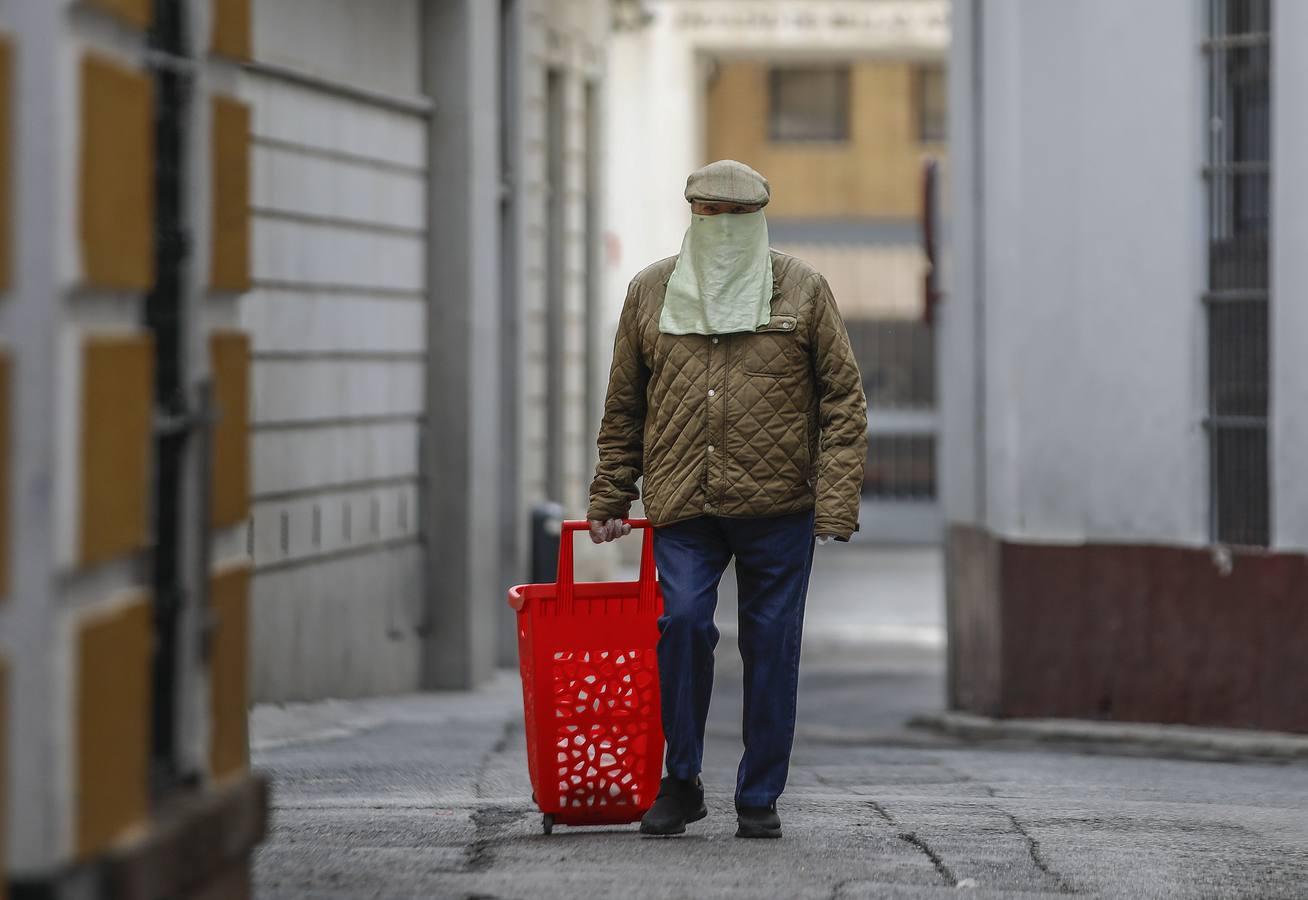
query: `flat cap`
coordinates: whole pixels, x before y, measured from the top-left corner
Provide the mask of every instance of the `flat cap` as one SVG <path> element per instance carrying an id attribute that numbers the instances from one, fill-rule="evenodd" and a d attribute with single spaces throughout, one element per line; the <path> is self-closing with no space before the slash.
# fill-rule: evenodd
<path id="1" fill-rule="evenodd" d="M 770 200 L 770 185 L 763 175 L 743 163 L 733 160 L 718 160 L 695 171 L 688 177 L 684 196 L 688 202 L 696 200 L 726 202 L 765 206 Z"/>

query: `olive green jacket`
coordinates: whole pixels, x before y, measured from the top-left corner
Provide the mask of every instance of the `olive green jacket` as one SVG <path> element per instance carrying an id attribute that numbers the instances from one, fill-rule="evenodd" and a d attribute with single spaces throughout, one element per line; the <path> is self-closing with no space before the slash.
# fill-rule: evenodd
<path id="1" fill-rule="evenodd" d="M 867 444 L 865 395 L 844 324 L 825 278 L 801 260 L 773 251 L 774 288 L 770 321 L 753 332 L 712 336 L 663 334 L 658 329 L 664 294 L 677 257 L 665 259 L 640 272 L 630 285 L 619 321 L 604 413 L 598 439 L 599 460 L 590 492 L 589 519 L 626 517 L 642 477 L 644 510 L 655 526 L 703 515 L 756 518 L 816 508 L 815 532 L 846 539 L 856 531 Z"/>

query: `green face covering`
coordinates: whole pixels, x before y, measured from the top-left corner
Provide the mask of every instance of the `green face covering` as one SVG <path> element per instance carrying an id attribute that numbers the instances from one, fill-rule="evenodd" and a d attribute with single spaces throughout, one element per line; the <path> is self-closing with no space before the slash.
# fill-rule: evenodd
<path id="1" fill-rule="evenodd" d="M 659 331 L 670 334 L 721 334 L 752 331 L 769 321 L 773 279 L 766 221 L 762 210 L 746 214 L 695 215 L 685 235 L 676 266 L 667 286 Z"/>

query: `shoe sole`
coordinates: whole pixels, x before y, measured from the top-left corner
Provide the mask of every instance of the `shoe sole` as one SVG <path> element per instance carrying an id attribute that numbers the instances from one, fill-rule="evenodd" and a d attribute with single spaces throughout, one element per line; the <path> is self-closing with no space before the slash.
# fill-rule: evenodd
<path id="1" fill-rule="evenodd" d="M 683 834 L 686 830 L 685 825 L 702 820 L 707 816 L 707 809 L 703 806 L 684 821 L 685 822 L 671 830 L 659 830 L 647 825 L 642 821 L 639 831 L 641 835 L 652 836 L 673 836 Z"/>
<path id="2" fill-rule="evenodd" d="M 735 837 L 749 839 L 774 839 L 782 837 L 782 831 L 780 827 L 772 828 L 761 826 L 748 826 L 740 823 Z"/>

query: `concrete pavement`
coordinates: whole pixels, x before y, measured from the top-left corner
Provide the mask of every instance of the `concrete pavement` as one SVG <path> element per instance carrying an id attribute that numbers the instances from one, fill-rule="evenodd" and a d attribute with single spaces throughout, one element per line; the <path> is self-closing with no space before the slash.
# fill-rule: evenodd
<path id="1" fill-rule="evenodd" d="M 816 581 L 801 691 L 799 732 L 789 788 L 780 805 L 787 834 L 780 842 L 735 840 L 730 794 L 739 753 L 739 670 L 722 650 L 704 767 L 711 815 L 679 839 L 641 839 L 633 826 L 593 829 L 558 828 L 547 838 L 529 797 L 516 672 L 473 694 L 434 695 L 255 710 L 252 728 L 255 765 L 274 776 L 273 829 L 255 864 L 259 898 L 443 898 L 708 897 L 897 898 L 944 897 L 962 891 L 979 898 L 1079 895 L 1136 898 L 1308 898 L 1308 766 L 1183 761 L 1000 747 L 903 727 L 907 717 L 940 709 L 942 684 L 938 650 L 922 640 L 894 645 L 822 641 L 823 597 L 862 579 L 854 549 L 847 548 L 840 562 L 855 568 L 852 578 Z M 883 616 L 875 603 L 849 606 L 833 619 Z M 935 601 L 925 588 L 909 612 Z"/>
<path id="2" fill-rule="evenodd" d="M 272 835 L 256 859 L 258 898 L 545 897 L 932 897 L 970 888 L 975 897 L 1044 896 L 1294 898 L 1308 897 L 1308 767 L 1206 763 L 977 748 L 889 730 L 876 743 L 851 745 L 800 736 L 789 789 L 780 804 L 787 835 L 780 843 L 735 840 L 730 795 L 739 744 L 732 734 L 734 678 L 724 678 L 708 741 L 705 773 L 711 816 L 677 840 L 641 839 L 632 828 L 558 829 L 546 838 L 529 798 L 516 680 L 509 676 L 483 692 L 455 697 L 437 695 L 339 704 L 337 730 L 309 732 L 299 741 L 286 732 L 256 751 L 255 763 L 275 778 Z M 805 679 L 803 713 L 900 690 L 903 681 L 847 672 Z M 267 711 L 257 719 L 257 740 L 279 725 Z"/>

